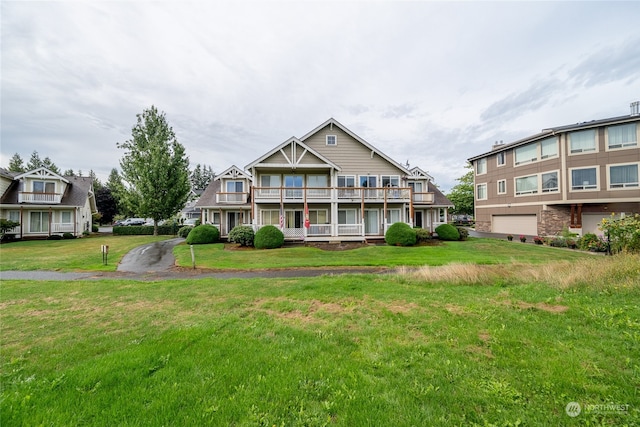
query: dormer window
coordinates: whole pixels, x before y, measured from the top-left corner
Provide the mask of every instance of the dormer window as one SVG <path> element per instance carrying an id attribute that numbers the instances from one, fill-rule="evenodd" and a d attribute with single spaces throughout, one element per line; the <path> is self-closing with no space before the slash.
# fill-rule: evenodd
<path id="1" fill-rule="evenodd" d="M 55 183 L 53 182 L 41 181 L 33 181 L 33 192 L 36 193 L 55 193 Z"/>
<path id="2" fill-rule="evenodd" d="M 337 136 L 335 135 L 327 135 L 326 138 L 326 145 L 330 146 L 334 146 L 337 145 Z"/>

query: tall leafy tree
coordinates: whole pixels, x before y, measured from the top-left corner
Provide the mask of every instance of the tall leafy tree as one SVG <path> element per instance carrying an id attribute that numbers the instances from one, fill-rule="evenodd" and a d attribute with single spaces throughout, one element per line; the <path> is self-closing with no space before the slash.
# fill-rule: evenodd
<path id="1" fill-rule="evenodd" d="M 132 139 L 117 145 L 126 151 L 120 162 L 122 177 L 126 189 L 124 196 L 140 216 L 149 217 L 154 220 L 154 235 L 157 235 L 157 225 L 160 220 L 171 217 L 183 208 L 188 199 L 190 189 L 189 174 L 189 161 L 184 148 L 177 140 L 175 134 L 166 119 L 164 113 L 159 113 L 156 107 L 152 106 L 137 116 L 137 123 L 132 130 Z"/>
<path id="2" fill-rule="evenodd" d="M 105 186 L 109 189 L 116 205 L 116 212 L 114 216 L 118 214 L 125 216 L 130 216 L 134 215 L 133 209 L 127 205 L 127 201 L 125 195 L 125 188 L 120 175 L 116 168 L 112 168 Z"/>
<path id="3" fill-rule="evenodd" d="M 460 183 L 453 187 L 447 197 L 454 205 L 453 214 L 462 214 L 473 215 L 474 211 L 474 172 L 471 164 L 467 164 L 466 169 L 470 169 L 464 175 L 456 180 Z"/>
<path id="4" fill-rule="evenodd" d="M 101 186 L 95 190 L 95 195 L 97 208 L 99 213 L 101 214 L 100 221 L 101 224 L 107 223 L 111 223 L 114 217 L 117 213 L 117 206 L 115 198 L 113 196 L 112 192 L 107 186 Z"/>
<path id="5" fill-rule="evenodd" d="M 17 153 L 15 153 L 10 160 L 8 168 L 9 171 L 16 172 L 26 172 L 26 171 L 22 157 Z"/>

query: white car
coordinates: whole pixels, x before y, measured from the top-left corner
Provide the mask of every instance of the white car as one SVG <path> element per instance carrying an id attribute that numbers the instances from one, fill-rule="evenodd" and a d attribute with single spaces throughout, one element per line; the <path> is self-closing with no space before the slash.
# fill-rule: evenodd
<path id="1" fill-rule="evenodd" d="M 140 225 L 144 225 L 146 221 L 146 220 L 142 218 L 128 218 L 120 225 L 127 226 Z"/>
<path id="2" fill-rule="evenodd" d="M 190 218 L 185 220 L 183 225 L 190 226 L 196 226 L 198 219 L 194 218 Z"/>

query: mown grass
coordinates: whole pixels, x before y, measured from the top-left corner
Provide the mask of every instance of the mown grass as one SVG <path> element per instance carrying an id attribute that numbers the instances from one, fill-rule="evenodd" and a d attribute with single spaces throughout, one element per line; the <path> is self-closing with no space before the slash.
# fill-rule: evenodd
<path id="1" fill-rule="evenodd" d="M 492 264 L 517 262 L 530 263 L 543 263 L 549 260 L 578 260 L 595 255 L 580 251 L 562 250 L 551 247 L 481 238 L 473 238 L 467 241 L 447 242 L 434 246 L 398 247 L 394 246 L 371 246 L 343 251 L 324 250 L 312 247 L 288 247 L 272 250 L 225 250 L 224 244 L 194 245 L 195 260 L 197 268 L 220 269 L 253 269 L 340 266 L 403 266 L 442 265 L 451 263 Z M 190 247 L 184 243 L 173 248 L 177 264 L 186 267 L 192 266 Z"/>
<path id="2" fill-rule="evenodd" d="M 573 262 L 550 262 L 544 265 L 517 264 L 427 267 L 395 275 L 351 275 L 296 279 L 185 280 L 144 282 L 114 280 L 62 282 L 2 281 L 2 328 L 0 425 L 225 425 L 246 426 L 577 425 L 638 425 L 640 421 L 640 257 L 614 257 L 589 257 Z M 564 407 L 573 400 L 584 406 L 610 403 L 629 406 L 628 412 L 583 412 L 576 418 L 567 417 Z M 465 276 L 460 268 L 473 270 Z"/>
<path id="3" fill-rule="evenodd" d="M 0 245 L 0 271 L 15 270 L 36 270 L 69 271 L 87 270 L 96 271 L 116 271 L 118 261 L 128 252 L 134 248 L 144 244 L 167 239 L 172 236 L 100 236 L 66 240 L 38 240 L 14 242 Z M 109 245 L 109 252 L 106 265 L 104 266 L 101 249 L 101 245 Z"/>

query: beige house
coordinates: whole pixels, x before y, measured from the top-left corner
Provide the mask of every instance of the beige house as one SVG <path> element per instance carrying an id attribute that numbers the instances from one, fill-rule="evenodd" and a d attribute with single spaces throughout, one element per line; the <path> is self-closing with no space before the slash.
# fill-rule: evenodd
<path id="1" fill-rule="evenodd" d="M 383 238 L 387 227 L 396 222 L 403 222 L 433 231 L 440 224 L 446 222 L 451 202 L 435 187 L 430 176 L 419 168 L 408 169 L 383 153 L 332 118 L 300 138 L 292 137 L 253 161 L 242 170 L 234 166 L 217 176 L 205 191 L 197 204 L 202 210 L 203 221 L 218 226 L 223 237 L 237 224 L 251 225 L 256 229 L 268 224 L 280 227 L 288 240 L 321 241 L 360 241 Z"/>
<path id="2" fill-rule="evenodd" d="M 21 223 L 8 233 L 18 238 L 38 238 L 47 237 L 53 234 L 61 235 L 68 232 L 79 237 L 85 231 L 91 231 L 92 221 L 92 215 L 97 212 L 96 204 L 92 185 L 92 181 L 90 177 L 61 176 L 45 168 L 41 168 L 25 173 L 15 173 L 0 168 L 0 217 Z"/>
<path id="3" fill-rule="evenodd" d="M 540 133 L 512 143 L 494 145 L 491 151 L 471 158 L 475 173 L 475 218 L 477 231 L 546 236 L 557 234 L 565 227 L 582 235 L 586 233 L 602 234 L 598 227 L 602 219 L 613 214 L 622 215 L 640 212 L 640 188 L 639 184 L 640 154 L 640 117 L 637 103 L 633 103 L 630 115 L 546 129 Z"/>

